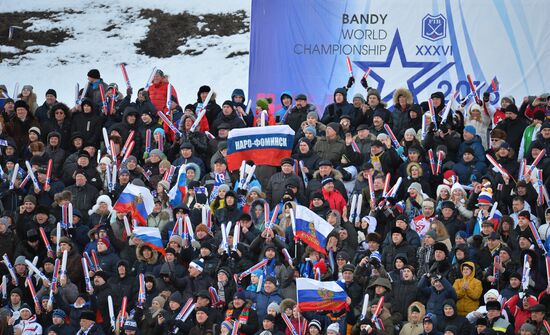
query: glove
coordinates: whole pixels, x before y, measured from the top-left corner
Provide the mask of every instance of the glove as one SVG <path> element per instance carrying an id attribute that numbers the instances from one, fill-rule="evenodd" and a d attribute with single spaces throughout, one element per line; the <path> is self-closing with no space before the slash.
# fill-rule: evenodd
<path id="1" fill-rule="evenodd" d="M 191 246 L 195 249 L 200 249 L 200 242 L 196 241 L 198 240 L 195 240 L 191 241 Z"/>
<path id="2" fill-rule="evenodd" d="M 400 157 L 401 156 L 404 154 L 404 147 L 402 146 L 398 148 L 397 147 L 396 151 Z"/>
<path id="3" fill-rule="evenodd" d="M 350 76 L 347 83 L 346 88 L 348 89 L 352 87 L 355 82 L 355 78 L 352 76 Z"/>
<path id="4" fill-rule="evenodd" d="M 368 86 L 367 81 L 365 77 L 363 77 L 360 82 L 362 86 L 366 89 L 368 89 Z"/>
<path id="5" fill-rule="evenodd" d="M 126 91 L 127 95 L 130 96 L 132 95 L 133 91 L 132 87 L 128 87 Z"/>
<path id="6" fill-rule="evenodd" d="M 484 92 L 483 97 L 483 101 L 485 102 L 489 102 L 490 98 L 490 93 L 488 92 Z"/>

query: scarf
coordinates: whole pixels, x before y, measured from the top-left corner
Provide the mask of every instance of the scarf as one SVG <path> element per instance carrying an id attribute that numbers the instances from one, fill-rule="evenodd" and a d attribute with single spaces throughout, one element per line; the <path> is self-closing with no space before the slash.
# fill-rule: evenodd
<path id="1" fill-rule="evenodd" d="M 378 171 L 382 172 L 382 167 L 380 159 L 380 156 L 375 155 L 371 155 L 371 163 L 376 171 Z"/>

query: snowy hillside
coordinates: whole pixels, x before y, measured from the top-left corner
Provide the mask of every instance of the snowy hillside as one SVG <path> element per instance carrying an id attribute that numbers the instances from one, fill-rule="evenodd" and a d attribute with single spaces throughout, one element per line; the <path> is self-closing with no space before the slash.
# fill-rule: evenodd
<path id="1" fill-rule="evenodd" d="M 36 0 L 30 1 L 0 0 L 0 84 L 6 84 L 11 95 L 17 82 L 20 90 L 24 84 L 32 84 L 40 105 L 48 88 L 54 88 L 58 93 L 58 99 L 73 106 L 75 83 L 85 86 L 87 70 L 97 68 L 107 83 L 116 82 L 123 91 L 125 87 L 118 63 L 125 62 L 134 92 L 134 98 L 138 88 L 143 87 L 154 67 L 161 69 L 170 76 L 170 80 L 176 89 L 182 104 L 195 102 L 198 87 L 204 84 L 211 85 L 221 101 L 228 99 L 234 87 L 243 88 L 246 93 L 248 84 L 250 0 L 191 0 L 138 2 L 129 0 L 109 1 L 100 0 L 78 1 L 55 0 L 45 1 Z M 15 26 L 12 40 L 8 40 L 9 26 Z"/>

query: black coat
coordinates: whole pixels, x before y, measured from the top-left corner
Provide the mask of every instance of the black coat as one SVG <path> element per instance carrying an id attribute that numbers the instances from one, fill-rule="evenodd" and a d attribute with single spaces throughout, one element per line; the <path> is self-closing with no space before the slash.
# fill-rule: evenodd
<path id="1" fill-rule="evenodd" d="M 102 117 L 94 113 L 95 112 L 87 113 L 80 112 L 74 114 L 72 118 L 71 125 L 71 135 L 75 135 L 75 133 L 79 133 L 84 138 L 86 142 L 94 145 L 99 148 L 100 139 L 102 138 L 102 131 L 103 121 Z"/>

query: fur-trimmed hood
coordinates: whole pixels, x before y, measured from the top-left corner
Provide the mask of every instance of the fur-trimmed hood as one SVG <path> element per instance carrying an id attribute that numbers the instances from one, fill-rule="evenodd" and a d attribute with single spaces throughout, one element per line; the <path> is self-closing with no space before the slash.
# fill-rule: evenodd
<path id="1" fill-rule="evenodd" d="M 144 262 L 150 265 L 153 265 L 157 263 L 159 256 L 158 251 L 152 249 L 152 256 L 150 260 L 148 261 L 146 261 L 144 257 L 142 255 L 142 249 L 144 246 L 145 245 L 141 245 L 136 247 L 136 257 L 139 261 Z"/>
<path id="2" fill-rule="evenodd" d="M 419 323 L 421 323 L 424 317 L 426 312 L 425 307 L 421 302 L 417 301 L 411 303 L 408 308 L 408 321 L 412 323 L 411 318 L 412 308 L 415 307 L 416 307 L 420 310 L 420 314 Z"/>
<path id="3" fill-rule="evenodd" d="M 342 181 L 343 177 L 342 173 L 339 171 L 335 169 L 334 168 L 331 172 L 331 174 L 332 178 L 337 180 Z M 320 175 L 320 174 L 319 170 L 318 170 L 314 172 L 313 177 L 314 178 L 318 179 Z"/>
<path id="4" fill-rule="evenodd" d="M 281 313 L 285 313 L 283 312 L 288 308 L 293 308 L 297 303 L 295 300 L 287 298 L 288 299 L 283 299 L 280 304 L 280 309 Z"/>
<path id="5" fill-rule="evenodd" d="M 395 90 L 393 94 L 393 102 L 396 106 L 398 103 L 398 97 L 401 96 L 405 96 L 406 98 L 407 104 L 410 105 L 413 103 L 413 99 L 412 94 L 408 89 L 404 88 L 399 88 Z"/>

